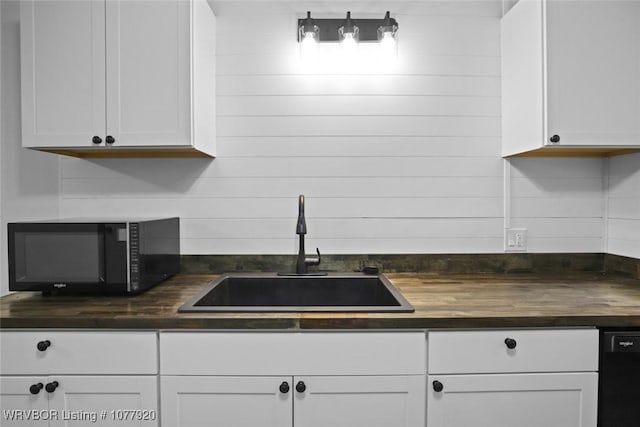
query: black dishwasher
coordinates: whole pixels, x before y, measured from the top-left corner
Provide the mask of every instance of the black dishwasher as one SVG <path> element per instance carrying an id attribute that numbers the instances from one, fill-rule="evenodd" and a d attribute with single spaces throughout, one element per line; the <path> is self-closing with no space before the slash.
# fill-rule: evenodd
<path id="1" fill-rule="evenodd" d="M 640 427 L 640 330 L 631 331 L 627 330 L 605 330 L 600 332 L 599 406 L 598 411 L 598 427 Z"/>

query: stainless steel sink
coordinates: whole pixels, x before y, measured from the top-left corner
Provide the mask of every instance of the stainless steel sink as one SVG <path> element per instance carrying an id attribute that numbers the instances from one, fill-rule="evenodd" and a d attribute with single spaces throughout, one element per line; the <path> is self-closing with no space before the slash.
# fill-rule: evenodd
<path id="1" fill-rule="evenodd" d="M 228 274 L 221 277 L 199 294 L 179 308 L 178 312 L 399 312 L 414 312 L 413 308 L 395 287 L 382 275 L 367 275 L 359 273 L 330 273 L 324 276 L 314 275 L 303 275 L 280 276 L 274 273 L 259 273 L 257 274 Z"/>

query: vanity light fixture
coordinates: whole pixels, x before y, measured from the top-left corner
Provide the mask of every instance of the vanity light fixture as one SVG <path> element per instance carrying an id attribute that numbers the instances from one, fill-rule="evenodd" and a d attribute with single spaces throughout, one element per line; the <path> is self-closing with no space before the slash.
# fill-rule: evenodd
<path id="1" fill-rule="evenodd" d="M 318 43 L 319 41 L 320 32 L 315 20 L 311 18 L 311 12 L 308 10 L 306 19 L 299 20 L 298 33 L 298 41 L 302 43 L 303 45 L 308 44 Z"/>
<path id="2" fill-rule="evenodd" d="M 311 12 L 307 12 L 307 18 L 298 18 L 298 42 L 302 44 L 313 42 L 317 43 L 338 42 L 352 46 L 362 42 L 379 42 L 382 50 L 395 52 L 397 45 L 397 36 L 398 24 L 396 20 L 390 17 L 390 12 L 387 11 L 383 19 L 353 19 L 348 11 L 345 19 L 311 19 Z"/>
<path id="3" fill-rule="evenodd" d="M 351 18 L 351 13 L 348 11 L 345 19 L 342 24 L 338 29 L 338 39 L 339 41 L 347 52 L 352 52 L 357 46 L 359 39 L 359 28 L 356 24 Z"/>
<path id="4" fill-rule="evenodd" d="M 395 55 L 397 51 L 397 38 L 396 38 L 398 26 L 397 21 L 389 16 L 391 12 L 387 11 L 383 20 L 382 25 L 379 26 L 377 32 L 377 37 L 380 44 L 380 48 L 385 55 L 388 56 Z"/>

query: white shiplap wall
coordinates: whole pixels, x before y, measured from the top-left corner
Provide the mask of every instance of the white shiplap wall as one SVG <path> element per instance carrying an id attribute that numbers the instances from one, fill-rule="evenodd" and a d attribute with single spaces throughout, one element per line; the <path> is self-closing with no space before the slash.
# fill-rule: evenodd
<path id="1" fill-rule="evenodd" d="M 146 216 L 179 215 L 182 219 L 182 253 L 187 254 L 291 254 L 296 252 L 295 222 L 298 193 L 307 195 L 308 248 L 318 247 L 325 253 L 489 253 L 503 251 L 503 161 L 500 157 L 500 1 L 274 2 L 215 1 L 218 29 L 217 62 L 217 108 L 218 156 L 215 160 L 183 159 L 80 160 L 65 158 L 62 163 L 61 211 L 63 216 Z M 603 185 L 601 160 L 513 160 L 512 226 L 528 227 L 531 252 L 598 252 L 602 250 Z M 296 20 L 308 10 L 318 17 L 340 17 L 349 9 L 354 17 L 379 17 L 388 9 L 400 24 L 399 54 L 394 64 L 376 61 L 372 46 L 362 46 L 359 61 L 345 61 L 333 46 L 321 46 L 322 59 L 312 67 L 302 61 L 295 38 Z"/>
<path id="2" fill-rule="evenodd" d="M 608 195 L 607 242 L 607 251 L 613 254 L 636 258 L 640 258 L 640 154 L 625 155 L 609 158 Z"/>
<path id="3" fill-rule="evenodd" d="M 60 174 L 58 157 L 21 148 L 20 93 L 20 57 L 19 2 L 2 0 L 0 4 L 1 40 L 0 80 L 1 91 L 0 102 L 1 106 L 0 123 L 0 295 L 8 294 L 7 247 L 6 223 L 12 221 L 47 218 L 56 218 L 59 214 L 59 182 Z"/>
<path id="4" fill-rule="evenodd" d="M 511 227 L 518 228 L 522 227 L 528 230 L 527 248 L 528 252 L 603 252 L 604 215 L 605 209 L 604 160 L 599 158 L 518 158 L 511 160 L 511 195 L 510 199 Z"/>

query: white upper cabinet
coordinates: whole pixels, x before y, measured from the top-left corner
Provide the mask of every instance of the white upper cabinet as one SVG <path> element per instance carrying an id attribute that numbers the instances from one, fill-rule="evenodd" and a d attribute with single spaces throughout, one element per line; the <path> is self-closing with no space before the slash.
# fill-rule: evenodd
<path id="1" fill-rule="evenodd" d="M 640 151 L 640 1 L 599 1 L 521 0 L 502 18 L 502 156 L 609 155 Z"/>
<path id="2" fill-rule="evenodd" d="M 206 0 L 189 0 L 142 1 L 132 0 L 51 1 L 27 0 L 21 3 L 22 118 L 23 146 L 80 157 L 213 156 L 215 149 L 215 17 Z"/>

